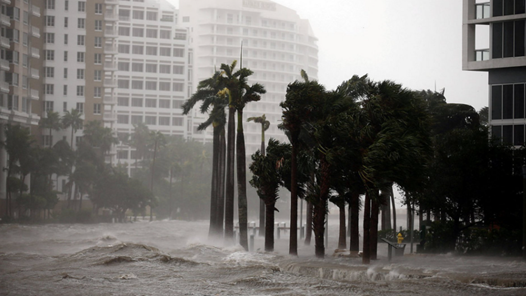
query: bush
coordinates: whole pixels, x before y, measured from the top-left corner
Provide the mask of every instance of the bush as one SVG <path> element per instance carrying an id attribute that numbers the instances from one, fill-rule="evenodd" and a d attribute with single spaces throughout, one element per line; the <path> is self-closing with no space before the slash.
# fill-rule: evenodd
<path id="1" fill-rule="evenodd" d="M 93 222 L 92 218 L 92 214 L 90 210 L 85 209 L 78 212 L 72 209 L 63 209 L 59 215 L 58 218 L 58 222 L 61 223 L 91 223 Z"/>

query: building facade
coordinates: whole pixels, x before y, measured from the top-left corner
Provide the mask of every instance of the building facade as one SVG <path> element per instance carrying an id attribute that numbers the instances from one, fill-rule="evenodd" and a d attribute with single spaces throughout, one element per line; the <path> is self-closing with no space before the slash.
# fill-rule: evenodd
<path id="1" fill-rule="evenodd" d="M 491 127 L 491 135 L 501 138 L 504 142 L 515 145 L 521 145 L 525 143 L 526 109 L 526 0 L 463 0 L 463 70 L 488 72 L 489 82 L 489 123 Z"/>
<path id="2" fill-rule="evenodd" d="M 242 66 L 251 69 L 254 73 L 249 80 L 250 84 L 257 82 L 265 86 L 267 93 L 263 95 L 261 101 L 248 104 L 244 112 L 244 128 L 247 156 L 260 148 L 261 125 L 252 122 L 246 123 L 247 118 L 260 116 L 264 114 L 271 124 L 266 133 L 266 139 L 271 137 L 283 141 L 288 140 L 282 131 L 278 129 L 282 112 L 279 103 L 285 100 L 287 84 L 301 78 L 300 72 L 303 68 L 312 80 L 318 77 L 318 52 L 317 41 L 307 20 L 301 19 L 295 11 L 271 1 L 239 0 L 225 0 L 221 1 L 207 0 L 196 1 L 192 0 L 180 0 L 178 25 L 191 31 L 189 43 L 193 50 L 194 65 L 192 74 L 195 88 L 199 81 L 209 78 L 224 63 L 230 65 L 234 60 L 238 60 L 237 70 L 240 66 L 241 48 L 243 48 Z M 191 137 L 198 139 L 211 140 L 211 128 L 204 133 L 197 131 L 197 127 L 208 116 L 200 114 L 198 110 L 193 110 L 191 122 Z"/>

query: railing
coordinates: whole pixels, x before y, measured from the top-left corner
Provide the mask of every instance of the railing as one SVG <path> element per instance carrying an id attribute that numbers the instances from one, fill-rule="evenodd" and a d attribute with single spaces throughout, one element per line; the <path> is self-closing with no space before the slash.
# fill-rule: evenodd
<path id="1" fill-rule="evenodd" d="M 104 104 L 115 105 L 117 102 L 116 97 L 111 94 L 107 93 L 104 95 L 103 102 Z"/>
<path id="2" fill-rule="evenodd" d="M 10 67 L 9 65 L 9 61 L 8 60 L 0 59 L 0 68 L 4 70 L 5 71 L 9 71 Z"/>
<path id="3" fill-rule="evenodd" d="M 10 42 L 9 38 L 1 36 L 0 39 L 0 45 L 5 48 L 10 48 Z"/>
<path id="4" fill-rule="evenodd" d="M 2 2 L 8 4 L 8 5 L 11 4 L 11 0 L 1 0 Z"/>
<path id="5" fill-rule="evenodd" d="M 0 82 L 0 92 L 9 93 L 9 84 L 6 82 L 2 82 L 4 81 Z"/>
<path id="6" fill-rule="evenodd" d="M 114 88 L 117 87 L 117 83 L 115 79 L 104 79 L 104 87 L 110 87 Z"/>
<path id="7" fill-rule="evenodd" d="M 104 70 L 116 70 L 117 68 L 117 63 L 115 62 L 105 62 L 104 65 Z"/>
<path id="8" fill-rule="evenodd" d="M 8 26 L 10 26 L 11 20 L 9 16 L 2 14 L 0 14 L 0 22 L 5 25 Z"/>
<path id="9" fill-rule="evenodd" d="M 31 31 L 32 35 L 37 38 L 40 38 L 40 29 L 34 26 L 32 26 Z"/>
<path id="10" fill-rule="evenodd" d="M 478 49 L 480 50 L 475 50 L 475 61 L 485 61 L 490 59 L 490 50 L 488 49 Z"/>
<path id="11" fill-rule="evenodd" d="M 130 21 L 130 16 L 127 16 L 119 15 L 119 20 L 122 21 Z"/>
<path id="12" fill-rule="evenodd" d="M 108 4 L 116 5 L 120 2 L 117 0 L 106 0 L 105 3 Z"/>
<path id="13" fill-rule="evenodd" d="M 104 31 L 104 35 L 107 36 L 117 36 L 117 30 L 113 28 L 106 28 Z"/>
<path id="14" fill-rule="evenodd" d="M 39 77 L 39 70 L 34 68 L 31 68 L 31 78 L 35 79 L 39 79 L 40 75 Z"/>
<path id="15" fill-rule="evenodd" d="M 40 53 L 38 48 L 36 48 L 32 47 L 31 49 L 31 53 L 32 57 L 36 58 L 40 58 Z"/>
<path id="16" fill-rule="evenodd" d="M 479 3 L 475 4 L 475 15 L 476 19 L 482 19 L 491 17 L 490 12 L 490 3 L 488 2 L 486 3 Z"/>
<path id="17" fill-rule="evenodd" d="M 117 21 L 119 19 L 117 14 L 112 10 L 106 10 L 105 14 L 104 15 L 104 19 L 107 21 Z"/>
<path id="18" fill-rule="evenodd" d="M 117 47 L 114 45 L 105 45 L 104 48 L 104 53 L 117 53 Z"/>
<path id="19" fill-rule="evenodd" d="M 39 91 L 37 90 L 31 89 L 31 98 L 37 100 L 39 99 Z"/>
<path id="20" fill-rule="evenodd" d="M 32 14 L 35 16 L 39 17 L 41 16 L 40 12 L 40 8 L 36 6 L 33 5 L 32 8 Z"/>
<path id="21" fill-rule="evenodd" d="M 116 119 L 117 117 L 115 113 L 104 113 L 103 116 L 104 121 L 116 121 Z"/>

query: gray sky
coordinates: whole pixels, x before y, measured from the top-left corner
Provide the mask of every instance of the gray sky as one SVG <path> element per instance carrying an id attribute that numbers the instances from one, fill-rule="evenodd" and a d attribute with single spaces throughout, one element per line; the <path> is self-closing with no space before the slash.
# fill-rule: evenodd
<path id="1" fill-rule="evenodd" d="M 487 105 L 488 96 L 487 74 L 483 72 L 474 72 L 462 71 L 462 0 L 374 0 L 370 1 L 356 0 L 272 0 L 298 12 L 301 17 L 309 20 L 315 34 L 319 40 L 319 81 L 329 89 L 333 89 L 343 81 L 355 75 L 369 74 L 370 79 L 377 80 L 389 79 L 415 90 L 426 89 L 437 90 L 445 89 L 445 94 L 448 102 L 470 104 L 478 110 Z M 178 0 L 168 0 L 177 6 Z"/>

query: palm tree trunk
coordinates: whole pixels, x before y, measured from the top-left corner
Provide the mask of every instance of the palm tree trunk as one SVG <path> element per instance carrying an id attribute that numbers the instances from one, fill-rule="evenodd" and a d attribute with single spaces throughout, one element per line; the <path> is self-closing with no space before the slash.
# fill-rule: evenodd
<path id="1" fill-rule="evenodd" d="M 242 123 L 243 110 L 237 110 L 238 121 L 236 150 L 237 158 L 237 168 L 238 190 L 238 213 L 239 219 L 240 241 L 240 245 L 248 252 L 248 237 L 247 224 L 248 220 L 247 213 L 246 181 L 246 161 L 244 135 Z"/>
<path id="2" fill-rule="evenodd" d="M 265 230 L 265 250 L 266 252 L 270 252 L 274 251 L 274 215 L 275 201 L 272 202 L 265 206 L 266 217 L 265 222 L 266 223 Z"/>
<path id="3" fill-rule="evenodd" d="M 371 198 L 368 189 L 365 196 L 364 208 L 363 227 L 363 245 L 362 264 L 369 264 L 371 257 L 370 250 L 371 252 L 370 245 L 370 234 L 371 212 Z"/>
<path id="4" fill-rule="evenodd" d="M 293 255 L 297 255 L 297 215 L 298 209 L 297 186 L 297 154 L 298 152 L 297 143 L 292 144 L 291 159 L 291 202 L 290 225 L 289 253 L 289 254 Z"/>
<path id="5" fill-rule="evenodd" d="M 228 120 L 227 150 L 226 171 L 226 185 L 225 208 L 225 240 L 228 242 L 233 242 L 234 238 L 234 169 L 234 165 L 235 159 L 234 155 L 235 151 L 235 110 L 233 107 L 229 107 Z"/>
<path id="6" fill-rule="evenodd" d="M 71 127 L 71 150 L 74 151 L 73 143 L 73 139 L 74 135 L 73 124 Z"/>
<path id="7" fill-rule="evenodd" d="M 325 220 L 327 212 L 327 205 L 328 197 L 330 186 L 330 166 L 325 157 L 326 156 L 322 154 L 320 158 L 321 173 L 320 188 L 320 194 L 314 206 L 314 221 L 315 243 L 315 251 L 316 257 L 320 258 L 324 258 L 325 252 L 324 235 L 326 230 L 325 227 Z"/>
<path id="8" fill-rule="evenodd" d="M 154 179 L 154 172 L 155 164 L 157 149 L 158 142 L 158 138 L 156 137 L 154 145 L 154 153 L 151 168 L 151 178 L 150 189 L 152 194 L 152 198 L 155 198 L 153 197 Z M 150 221 L 153 221 L 153 204 L 154 203 L 150 202 Z"/>
<path id="9" fill-rule="evenodd" d="M 359 250 L 359 207 L 360 199 L 359 194 L 356 190 L 351 193 L 351 201 L 349 205 L 350 209 L 350 214 L 349 212 L 350 218 L 350 252 L 354 254 L 358 254 Z"/>
<path id="10" fill-rule="evenodd" d="M 219 158 L 218 156 L 219 152 L 219 128 L 214 125 L 213 132 L 213 152 L 211 185 L 210 204 L 210 210 L 209 233 L 209 237 L 213 237 L 218 234 L 217 223 L 217 193 L 218 189 L 217 185 L 218 177 L 218 170 L 219 164 L 218 166 Z"/>
<path id="11" fill-rule="evenodd" d="M 388 187 L 386 187 L 381 190 L 380 202 L 381 212 L 381 230 L 384 231 L 392 229 L 391 224 L 391 216 L 389 194 Z"/>
<path id="12" fill-rule="evenodd" d="M 379 212 L 380 204 L 377 194 L 374 194 L 376 195 L 372 198 L 371 213 L 371 217 L 370 238 L 371 256 L 371 260 L 377 260 L 378 237 Z"/>
<path id="13" fill-rule="evenodd" d="M 219 151 L 218 174 L 218 181 L 217 204 L 217 225 L 218 233 L 223 237 L 224 229 L 224 220 L 225 198 L 225 175 L 226 145 L 225 130 L 222 126 L 221 130 L 219 142 Z"/>
<path id="14" fill-rule="evenodd" d="M 341 202 L 343 203 L 339 206 L 339 236 L 338 249 L 342 249 L 342 250 L 346 249 L 346 221 L 345 206 L 345 202 Z"/>
<path id="15" fill-rule="evenodd" d="M 395 200 L 393 190 L 391 185 L 389 189 L 390 193 L 390 196 L 392 205 L 393 221 L 393 226 L 394 234 L 396 237 L 397 229 L 396 212 Z"/>
<path id="16" fill-rule="evenodd" d="M 311 241 L 312 234 L 313 230 L 313 206 L 311 202 L 307 202 L 306 219 L 305 242 L 304 240 L 304 244 L 306 245 L 310 245 Z"/>
<path id="17" fill-rule="evenodd" d="M 263 236 L 266 232 L 265 231 L 265 216 L 266 212 L 265 207 L 265 203 L 263 199 L 260 199 L 260 203 L 259 222 L 259 236 Z M 261 151 L 261 155 L 264 156 L 266 155 L 265 147 L 264 130 L 263 125 L 262 128 L 262 134 Z"/>

